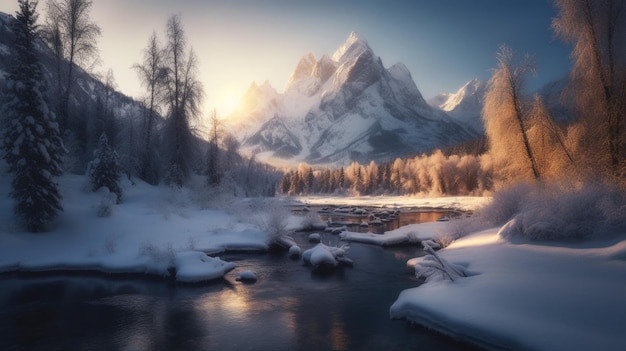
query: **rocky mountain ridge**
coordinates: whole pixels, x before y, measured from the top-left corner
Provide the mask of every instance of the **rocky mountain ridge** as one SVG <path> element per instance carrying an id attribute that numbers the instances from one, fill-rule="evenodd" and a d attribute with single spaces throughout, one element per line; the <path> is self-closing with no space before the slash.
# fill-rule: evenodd
<path id="1" fill-rule="evenodd" d="M 425 101 L 405 65 L 397 63 L 388 68 L 384 67 L 381 58 L 375 55 L 364 37 L 353 31 L 346 41 L 332 56 L 324 55 L 318 60 L 312 53 L 306 54 L 298 63 L 287 83 L 284 93 L 279 93 L 266 82 L 260 86 L 253 83 L 244 96 L 240 105 L 227 120 L 228 126 L 239 135 L 243 148 L 266 159 L 279 158 L 289 163 L 306 162 L 314 164 L 346 164 L 352 161 L 366 162 L 419 153 L 465 141 L 478 135 L 473 129 L 431 106 Z"/>

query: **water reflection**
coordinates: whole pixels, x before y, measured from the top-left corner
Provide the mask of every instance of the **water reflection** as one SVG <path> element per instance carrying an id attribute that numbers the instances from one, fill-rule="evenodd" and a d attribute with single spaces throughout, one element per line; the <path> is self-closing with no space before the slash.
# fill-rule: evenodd
<path id="1" fill-rule="evenodd" d="M 405 259 L 423 254 L 420 247 L 385 248 L 353 243 L 349 255 L 355 262 L 354 267 L 341 269 L 331 274 L 317 275 L 299 261 L 289 259 L 286 254 L 224 254 L 220 258 L 236 263 L 238 268 L 223 280 L 198 286 L 169 285 L 165 281 L 133 277 L 126 279 L 117 277 L 76 275 L 46 276 L 0 275 L 0 350 L 20 349 L 37 350 L 63 349 L 94 350 L 319 350 L 413 350 L 418 348 L 426 350 L 453 350 L 466 347 L 404 322 L 390 320 L 388 309 L 402 290 L 416 286 L 418 281 L 405 270 Z M 245 284 L 235 280 L 236 274 L 244 270 L 253 270 L 260 279 L 254 284 Z M 308 240 L 308 233 L 296 233 L 295 238 L 304 251 L 313 246 Z M 322 233 L 322 240 L 326 242 L 339 240 L 337 235 Z"/>
<path id="2" fill-rule="evenodd" d="M 409 224 L 432 222 L 436 221 L 441 217 L 454 215 L 455 213 L 447 210 L 429 211 L 428 212 L 412 210 L 402 210 L 396 215 L 381 219 L 372 220 L 374 215 L 369 214 L 363 215 L 346 215 L 341 213 L 327 212 L 320 212 L 319 215 L 322 221 L 333 223 L 337 226 L 346 225 L 350 231 L 363 233 L 370 232 L 377 234 L 383 234 L 384 232 L 393 230 Z M 322 208 L 313 207 L 311 210 L 317 212 Z"/>

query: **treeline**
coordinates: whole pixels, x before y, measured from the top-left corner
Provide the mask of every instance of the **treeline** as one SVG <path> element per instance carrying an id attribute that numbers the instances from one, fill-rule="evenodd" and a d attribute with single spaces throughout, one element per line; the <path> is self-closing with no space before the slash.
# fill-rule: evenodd
<path id="1" fill-rule="evenodd" d="M 493 186 L 493 169 L 490 155 L 452 155 L 446 156 L 439 150 L 430 155 L 423 155 L 410 158 L 398 158 L 393 161 L 385 162 L 378 164 L 372 160 L 367 166 L 354 162 L 345 168 L 317 168 L 301 163 L 297 168 L 286 173 L 281 182 L 280 189 L 281 193 L 290 195 L 323 194 L 383 195 L 411 195 L 415 194 L 434 195 L 462 194 L 469 195 L 481 195 L 492 190 Z"/>

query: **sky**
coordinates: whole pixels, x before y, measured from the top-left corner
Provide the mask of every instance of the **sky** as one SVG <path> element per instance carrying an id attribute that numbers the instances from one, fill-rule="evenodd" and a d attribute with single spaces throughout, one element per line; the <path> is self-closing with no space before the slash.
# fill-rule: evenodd
<path id="1" fill-rule="evenodd" d="M 408 67 L 418 88 L 427 100 L 441 92 L 454 92 L 473 78 L 487 80 L 496 64 L 495 55 L 500 45 L 507 44 L 520 57 L 526 54 L 534 55 L 538 74 L 528 80 L 528 88 L 533 89 L 567 74 L 570 66 L 569 53 L 572 49 L 554 37 L 550 24 L 556 12 L 550 0 L 385 0 L 318 0 L 312 1 L 280 0 L 93 0 L 92 19 L 101 27 L 102 35 L 98 42 L 100 63 L 96 70 L 102 73 L 112 69 L 119 91 L 138 99 L 145 94 L 131 65 L 142 61 L 142 52 L 154 31 L 165 44 L 165 28 L 168 18 L 178 13 L 181 17 L 187 40 L 199 58 L 199 77 L 205 88 L 204 114 L 215 109 L 220 117 L 227 116 L 251 84 L 267 81 L 279 92 L 283 91 L 290 75 L 301 57 L 311 51 L 318 59 L 324 54 L 332 54 L 354 30 L 366 38 L 370 46 L 386 67 L 400 61 Z M 2 0 L 0 11 L 12 14 L 17 10 L 17 0 Z M 45 15 L 45 0 L 40 0 L 41 21 Z"/>

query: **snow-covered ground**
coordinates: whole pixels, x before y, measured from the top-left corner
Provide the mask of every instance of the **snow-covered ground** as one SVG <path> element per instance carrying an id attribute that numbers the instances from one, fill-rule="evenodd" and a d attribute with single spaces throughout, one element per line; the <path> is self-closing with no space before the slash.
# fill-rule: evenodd
<path id="1" fill-rule="evenodd" d="M 30 233 L 20 230 L 12 214 L 12 201 L 8 198 L 9 182 L 5 175 L 0 178 L 0 272 L 17 271 L 90 270 L 112 273 L 143 273 L 159 275 L 169 275 L 168 269 L 175 268 L 177 281 L 194 282 L 218 278 L 234 268 L 233 264 L 206 255 L 230 249 L 266 250 L 269 233 L 261 230 L 252 221 L 244 221 L 245 211 L 239 216 L 222 210 L 202 209 L 188 199 L 193 195 L 188 191 L 174 191 L 165 187 L 153 187 L 139 181 L 134 185 L 124 182 L 124 203 L 114 206 L 111 217 L 97 217 L 102 194 L 84 191 L 85 177 L 65 174 L 60 180 L 64 210 L 48 233 Z"/>
<path id="2" fill-rule="evenodd" d="M 404 318 L 453 337 L 466 340 L 488 348 L 547 350 L 623 350 L 626 344 L 626 233 L 568 242 L 537 242 L 499 234 L 500 228 L 492 228 L 464 236 L 436 254 L 449 267 L 461 267 L 466 277 L 455 277 L 454 281 L 430 278 L 427 283 L 402 292 L 390 309 L 391 318 Z M 271 217 L 287 217 L 286 226 L 274 229 L 287 230 L 301 226 L 307 217 L 280 214 L 276 207 L 282 204 L 342 205 L 367 206 L 452 208 L 471 210 L 488 202 L 488 198 L 458 197 L 433 198 L 393 197 L 330 198 L 324 197 L 288 198 L 275 200 L 253 199 L 237 199 L 223 202 L 224 210 L 200 208 L 196 193 L 190 190 L 174 191 L 164 187 L 153 187 L 138 181 L 136 185 L 124 184 L 124 204 L 114 205 L 111 217 L 97 217 L 102 194 L 83 191 L 85 177 L 66 175 L 60 179 L 65 209 L 49 232 L 33 234 L 20 230 L 12 214 L 8 178 L 0 174 L 0 272 L 67 270 L 92 270 L 110 273 L 140 273 L 167 275 L 175 268 L 178 281 L 195 282 L 218 278 L 235 268 L 234 264 L 207 255 L 229 249 L 265 250 L 272 235 Z M 427 223 L 406 226 L 382 235 L 343 232 L 343 240 L 385 245 L 442 238 L 463 225 L 460 219 L 444 223 Z M 240 278 L 253 276 L 253 272 L 239 272 Z M 303 254 L 310 259 L 314 256 L 312 251 Z M 420 260 L 411 260 L 409 264 L 419 264 Z"/>
<path id="3" fill-rule="evenodd" d="M 553 242 L 541 243 L 516 239 L 512 241 L 499 236 L 499 228 L 491 228 L 460 239 L 437 253 L 446 261 L 463 267 L 468 276 L 454 280 L 436 280 L 402 292 L 390 309 L 391 318 L 404 318 L 450 336 L 468 341 L 490 349 L 543 350 L 626 350 L 626 233 L 609 239 L 566 243 Z M 425 237 L 436 237 L 438 233 L 431 224 L 414 226 L 414 231 Z"/>

